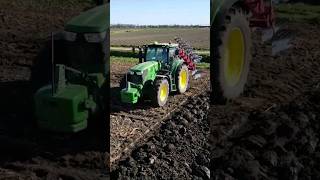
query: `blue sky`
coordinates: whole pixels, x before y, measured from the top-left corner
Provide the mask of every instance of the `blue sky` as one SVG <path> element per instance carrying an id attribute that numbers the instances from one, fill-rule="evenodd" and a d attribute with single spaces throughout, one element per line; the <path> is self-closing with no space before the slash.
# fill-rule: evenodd
<path id="1" fill-rule="evenodd" d="M 110 14 L 111 24 L 126 24 L 149 25 L 171 25 L 175 24 L 184 25 L 210 25 L 210 0 L 110 0 Z"/>

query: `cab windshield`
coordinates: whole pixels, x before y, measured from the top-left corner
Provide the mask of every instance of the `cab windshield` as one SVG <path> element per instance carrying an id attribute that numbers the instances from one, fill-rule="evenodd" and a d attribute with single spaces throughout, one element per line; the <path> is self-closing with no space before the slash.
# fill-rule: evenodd
<path id="1" fill-rule="evenodd" d="M 146 61 L 158 61 L 158 60 L 164 63 L 166 63 L 168 61 L 167 50 L 166 48 L 158 47 L 148 47 L 146 55 Z"/>

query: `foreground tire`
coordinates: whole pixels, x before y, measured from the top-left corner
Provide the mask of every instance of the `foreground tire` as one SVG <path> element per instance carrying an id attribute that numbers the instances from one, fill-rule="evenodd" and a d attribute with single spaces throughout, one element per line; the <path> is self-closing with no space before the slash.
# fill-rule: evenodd
<path id="1" fill-rule="evenodd" d="M 161 79 L 156 79 L 154 85 L 153 89 L 152 102 L 155 106 L 160 107 L 165 105 L 168 99 L 170 89 L 169 87 L 169 83 L 167 79 L 163 78 Z"/>
<path id="2" fill-rule="evenodd" d="M 181 64 L 183 65 L 179 66 L 176 72 L 177 74 L 176 73 L 177 90 L 178 93 L 182 94 L 186 92 L 189 86 L 189 72 L 188 68 L 185 64 Z"/>
<path id="3" fill-rule="evenodd" d="M 212 101 L 215 103 L 221 104 L 225 103 L 227 99 L 232 99 L 238 97 L 243 91 L 246 83 L 250 65 L 251 57 L 252 59 L 251 50 L 251 46 L 252 42 L 251 37 L 251 32 L 248 20 L 245 11 L 240 8 L 231 8 L 228 12 L 222 19 L 219 23 L 214 23 L 213 34 L 213 58 L 212 69 L 213 73 L 212 82 L 213 97 Z"/>

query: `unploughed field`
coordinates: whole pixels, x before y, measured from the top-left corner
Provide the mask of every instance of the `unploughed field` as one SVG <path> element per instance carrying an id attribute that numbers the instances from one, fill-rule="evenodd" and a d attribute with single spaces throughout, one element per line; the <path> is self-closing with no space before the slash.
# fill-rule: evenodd
<path id="1" fill-rule="evenodd" d="M 139 28 L 135 29 L 129 28 L 111 28 L 111 46 L 122 47 L 140 46 L 145 44 L 149 44 L 155 42 L 155 41 L 160 42 L 170 42 L 170 41 L 174 43 L 174 37 L 181 37 L 190 44 L 196 49 L 200 49 L 209 50 L 210 48 L 210 30 L 207 26 L 202 28 Z"/>

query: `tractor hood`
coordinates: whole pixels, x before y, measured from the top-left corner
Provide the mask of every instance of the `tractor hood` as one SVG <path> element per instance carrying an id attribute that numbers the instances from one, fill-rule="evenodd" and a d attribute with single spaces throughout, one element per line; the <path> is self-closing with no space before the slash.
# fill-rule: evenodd
<path id="1" fill-rule="evenodd" d="M 156 61 L 148 61 L 143 63 L 137 64 L 138 65 L 132 67 L 131 69 L 130 67 L 130 71 L 137 72 L 142 72 L 147 69 L 152 69 L 150 68 L 157 67 L 154 69 L 159 69 L 157 68 L 159 65 L 160 64 Z"/>
<path id="2" fill-rule="evenodd" d="M 80 15 L 73 18 L 66 24 L 65 29 L 66 31 L 80 33 L 98 33 L 105 32 L 109 27 L 109 4 L 105 4 L 107 5 L 102 5 L 89 10 L 82 13 Z"/>

